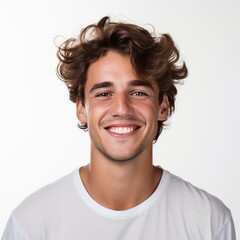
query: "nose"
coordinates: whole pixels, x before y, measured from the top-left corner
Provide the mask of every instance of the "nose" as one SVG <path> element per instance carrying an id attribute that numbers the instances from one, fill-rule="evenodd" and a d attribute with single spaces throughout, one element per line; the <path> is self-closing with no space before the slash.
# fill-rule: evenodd
<path id="1" fill-rule="evenodd" d="M 131 115 L 132 111 L 133 111 L 130 100 L 126 93 L 124 92 L 118 92 L 114 97 L 113 101 L 111 105 L 111 112 L 112 116 L 122 116 Z"/>

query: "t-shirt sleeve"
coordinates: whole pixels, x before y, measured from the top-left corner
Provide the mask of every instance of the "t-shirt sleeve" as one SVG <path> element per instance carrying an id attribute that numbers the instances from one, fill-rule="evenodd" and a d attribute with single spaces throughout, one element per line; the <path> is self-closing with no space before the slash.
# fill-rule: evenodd
<path id="1" fill-rule="evenodd" d="M 234 223 L 232 217 L 231 217 L 229 221 L 226 223 L 221 231 L 215 239 L 216 240 L 236 240 L 236 237 Z"/>
<path id="2" fill-rule="evenodd" d="M 15 221 L 13 216 L 11 216 L 8 221 L 2 237 L 1 240 L 27 240 L 24 236 L 21 230 L 16 221 Z"/>

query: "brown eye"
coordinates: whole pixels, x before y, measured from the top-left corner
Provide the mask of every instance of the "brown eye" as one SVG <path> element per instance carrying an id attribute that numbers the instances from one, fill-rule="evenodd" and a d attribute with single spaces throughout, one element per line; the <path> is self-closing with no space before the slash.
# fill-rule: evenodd
<path id="1" fill-rule="evenodd" d="M 137 99 L 135 100 L 140 100 L 145 99 L 149 97 L 149 94 L 147 92 L 143 91 L 136 90 L 138 91 L 134 91 L 131 93 L 131 97 Z"/>
<path id="2" fill-rule="evenodd" d="M 107 92 L 101 92 L 103 93 L 99 93 L 95 96 L 98 97 L 107 97 L 112 96 L 112 94 Z"/>
<path id="3" fill-rule="evenodd" d="M 139 91 L 135 92 L 133 92 L 132 95 L 137 96 L 147 96 L 147 94 L 143 92 Z"/>

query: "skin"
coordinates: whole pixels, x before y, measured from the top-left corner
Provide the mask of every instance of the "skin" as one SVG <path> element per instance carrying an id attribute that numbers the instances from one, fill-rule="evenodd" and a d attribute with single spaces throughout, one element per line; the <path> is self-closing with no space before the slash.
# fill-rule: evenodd
<path id="1" fill-rule="evenodd" d="M 147 82 L 140 78 L 135 72 L 132 66 L 129 56 L 110 51 L 106 55 L 90 65 L 87 74 L 87 80 L 85 88 L 85 106 L 78 100 L 76 106 L 78 119 L 83 123 L 87 123 L 91 141 L 91 151 L 90 162 L 87 166 L 80 168 L 80 176 L 89 194 L 101 205 L 114 210 L 125 210 L 133 207 L 139 204 L 148 198 L 155 190 L 161 178 L 162 172 L 160 168 L 153 166 L 152 161 L 153 140 L 156 134 L 158 120 L 166 120 L 168 116 L 168 102 L 165 96 L 160 105 L 158 100 L 159 92 L 158 85 L 154 82 Z"/>

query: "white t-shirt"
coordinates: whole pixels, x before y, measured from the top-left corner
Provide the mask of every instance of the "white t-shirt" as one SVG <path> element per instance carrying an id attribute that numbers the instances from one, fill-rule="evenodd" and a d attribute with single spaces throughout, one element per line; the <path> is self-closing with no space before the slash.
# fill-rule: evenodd
<path id="1" fill-rule="evenodd" d="M 131 209 L 122 211 L 117 211 L 108 209 L 95 202 L 87 192 L 80 178 L 78 169 L 74 172 L 34 193 L 22 202 L 13 212 L 7 224 L 2 240 L 142 240 L 211 240 L 236 240 L 234 227 L 230 211 L 220 200 L 197 188 L 185 181 L 164 170 L 162 178 L 159 185 L 153 194 L 146 200 L 142 203 Z"/>

